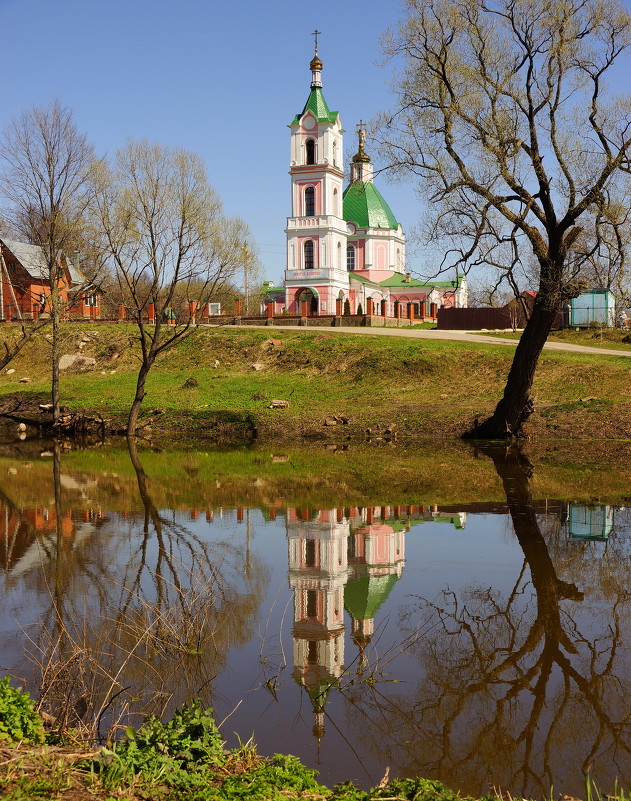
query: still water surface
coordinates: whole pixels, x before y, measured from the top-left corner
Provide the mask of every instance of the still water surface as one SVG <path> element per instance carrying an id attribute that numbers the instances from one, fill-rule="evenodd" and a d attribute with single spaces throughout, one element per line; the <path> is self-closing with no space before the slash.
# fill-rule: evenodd
<path id="1" fill-rule="evenodd" d="M 496 502 L 432 504 L 432 497 L 410 497 L 408 505 L 390 505 L 387 492 L 362 507 L 343 499 L 327 509 L 269 493 L 266 502 L 219 505 L 190 497 L 191 475 L 181 472 L 166 479 L 176 499 L 178 481 L 188 485 L 187 502 L 155 503 L 151 482 L 136 454 L 130 482 L 107 468 L 77 470 L 65 456 L 2 460 L 3 488 L 0 497 L 0 669 L 24 680 L 35 695 L 42 686 L 49 709 L 71 722 L 100 715 L 100 735 L 125 715 L 144 710 L 167 714 L 185 699 L 198 695 L 213 708 L 229 746 L 253 736 L 261 753 L 295 753 L 330 785 L 349 778 L 365 786 L 377 784 L 389 765 L 391 776 L 417 774 L 442 780 L 455 789 L 478 796 L 493 784 L 517 794 L 582 793 L 582 773 L 589 770 L 601 789 L 631 778 L 631 598 L 630 594 L 631 516 L 624 502 L 590 503 L 531 497 L 530 470 L 518 453 L 490 453 L 504 499 Z M 49 665 L 43 685 L 38 660 Z"/>

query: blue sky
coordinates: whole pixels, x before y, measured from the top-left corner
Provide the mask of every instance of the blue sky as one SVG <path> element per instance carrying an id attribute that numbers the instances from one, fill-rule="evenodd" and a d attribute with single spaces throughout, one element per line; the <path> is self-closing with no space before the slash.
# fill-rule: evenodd
<path id="1" fill-rule="evenodd" d="M 1 129 L 21 110 L 57 99 L 73 110 L 78 127 L 86 133 L 100 153 L 113 153 L 129 136 L 179 146 L 201 154 L 206 163 L 210 181 L 222 197 L 226 213 L 246 219 L 259 245 L 267 279 L 280 281 L 284 267 L 284 228 L 289 209 L 289 123 L 308 97 L 314 28 L 321 30 L 319 52 L 324 64 L 323 79 L 325 97 L 331 109 L 339 110 L 346 133 L 344 150 L 356 152 L 355 124 L 390 106 L 390 67 L 383 67 L 379 39 L 389 25 L 394 25 L 402 12 L 399 4 L 380 0 L 348 1 L 315 5 L 282 0 L 217 2 L 213 0 L 107 0 L 0 0 L 0 25 L 3 32 L 3 74 L 0 113 Z M 406 231 L 417 221 L 419 207 L 411 186 L 387 184 L 382 177 L 377 183 Z"/>
<path id="2" fill-rule="evenodd" d="M 210 180 L 222 198 L 226 213 L 245 218 L 259 244 L 267 278 L 280 282 L 284 268 L 284 229 L 290 201 L 288 123 L 303 106 L 308 94 L 311 75 L 308 66 L 313 53 L 313 29 L 321 30 L 319 53 L 323 61 L 324 93 L 330 108 L 339 111 L 346 130 L 345 151 L 352 154 L 356 149 L 355 127 L 360 119 L 368 120 L 391 105 L 391 65 L 384 66 L 379 40 L 389 26 L 395 27 L 403 12 L 399 0 L 350 0 L 313 4 L 285 0 L 217 2 L 213 0 L 55 0 L 0 0 L 3 70 L 0 110 L 0 129 L 24 108 L 47 104 L 56 98 L 73 110 L 77 124 L 95 144 L 98 152 L 112 154 L 129 137 L 180 146 L 200 154 L 206 163 Z M 377 183 L 408 236 L 422 211 L 411 184 L 393 184 L 378 176 Z M 416 274 L 433 274 L 433 260 L 408 250 L 408 265 Z M 618 64 L 612 88 L 628 90 L 629 59 Z"/>

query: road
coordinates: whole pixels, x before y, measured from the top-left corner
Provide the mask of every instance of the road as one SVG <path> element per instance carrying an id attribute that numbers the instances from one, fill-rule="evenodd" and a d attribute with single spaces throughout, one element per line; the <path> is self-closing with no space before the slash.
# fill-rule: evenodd
<path id="1" fill-rule="evenodd" d="M 271 332 L 275 330 L 308 330 L 320 333 L 389 336 L 419 339 L 456 341 L 509 346 L 516 347 L 517 340 L 507 338 L 486 336 L 477 332 L 465 331 L 449 331 L 430 329 L 351 327 L 310 327 L 282 326 L 257 326 L 246 327 L 265 328 Z M 569 343 L 551 342 L 546 342 L 544 348 L 548 350 L 597 355 L 623 356 L 631 359 L 631 349 L 627 350 L 586 346 Z"/>

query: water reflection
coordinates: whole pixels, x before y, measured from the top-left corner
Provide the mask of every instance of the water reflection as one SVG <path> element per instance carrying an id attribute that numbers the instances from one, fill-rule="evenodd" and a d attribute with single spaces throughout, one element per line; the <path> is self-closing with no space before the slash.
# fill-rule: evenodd
<path id="1" fill-rule="evenodd" d="M 370 737 L 370 746 L 399 764 L 404 773 L 436 776 L 448 782 L 458 776 L 469 792 L 478 793 L 488 787 L 489 773 L 498 785 L 524 795 L 547 793 L 551 787 L 577 787 L 578 774 L 590 771 L 609 788 L 617 777 L 628 776 L 630 761 L 631 687 L 629 669 L 628 539 L 620 539 L 607 559 L 607 580 L 596 585 L 592 579 L 604 562 L 593 550 L 570 551 L 553 535 L 547 542 L 530 493 L 531 464 L 518 449 L 487 449 L 481 453 L 492 459 L 505 490 L 512 527 L 524 557 L 505 592 L 476 582 L 475 574 L 457 590 L 445 586 L 434 598 L 420 595 L 401 613 L 402 629 L 415 638 L 411 648 L 424 674 L 411 693 L 388 694 L 366 687 L 350 693 L 350 716 L 355 726 L 375 725 L 376 735 Z M 595 519 L 611 534 L 611 509 L 591 507 L 590 532 Z M 585 507 L 569 507 L 569 521 L 586 520 Z M 564 515 L 544 521 L 554 529 Z"/>
<path id="2" fill-rule="evenodd" d="M 62 455 L 51 452 L 50 481 L 41 481 L 41 504 L 26 503 L 9 481 L 0 495 L 0 562 L 4 576 L 0 667 L 38 678 L 44 705 L 60 722 L 91 725 L 95 737 L 103 737 L 131 711 L 168 713 L 186 698 L 199 694 L 223 716 L 235 711 L 230 725 L 246 738 L 252 731 L 263 752 L 290 751 L 318 765 L 327 783 L 350 777 L 368 784 L 378 782 L 388 765 L 392 774 L 437 777 L 466 793 L 481 795 L 492 781 L 518 795 L 547 794 L 551 785 L 575 794 L 581 791 L 580 772 L 590 769 L 601 788 L 631 771 L 631 650 L 628 595 L 631 518 L 627 510 L 605 505 L 532 499 L 532 465 L 517 448 L 478 449 L 478 465 L 493 465 L 507 500 L 465 505 L 384 505 L 347 505 L 325 508 L 288 502 L 261 479 L 251 479 L 266 495 L 265 507 L 224 508 L 209 499 L 204 487 L 184 504 L 159 502 L 154 480 L 132 441 L 130 451 L 135 498 L 115 509 L 99 502 L 99 483 L 88 473 L 64 472 Z M 180 478 L 183 486 L 199 480 L 193 465 Z M 39 667 L 33 672 L 22 659 L 25 648 Z M 124 483 L 110 474 L 108 488 Z M 475 460 L 462 467 L 475 473 Z"/>

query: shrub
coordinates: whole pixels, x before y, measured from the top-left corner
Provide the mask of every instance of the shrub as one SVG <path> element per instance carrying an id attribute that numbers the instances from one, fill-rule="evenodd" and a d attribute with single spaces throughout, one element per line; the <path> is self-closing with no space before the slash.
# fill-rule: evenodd
<path id="1" fill-rule="evenodd" d="M 362 315 L 364 314 L 363 307 L 361 303 L 359 303 L 357 309 L 357 315 Z"/>
<path id="2" fill-rule="evenodd" d="M 11 686 L 9 677 L 4 677 L 0 682 L 0 740 L 8 740 L 12 742 L 22 742 L 32 744 L 42 743 L 44 739 L 44 729 L 42 721 L 35 709 L 34 703 L 28 694 L 20 689 Z"/>
<path id="3" fill-rule="evenodd" d="M 349 298 L 346 298 L 344 302 L 343 311 L 343 315 L 348 317 L 351 313 L 350 304 Z"/>

